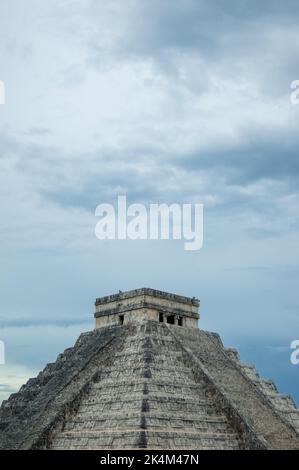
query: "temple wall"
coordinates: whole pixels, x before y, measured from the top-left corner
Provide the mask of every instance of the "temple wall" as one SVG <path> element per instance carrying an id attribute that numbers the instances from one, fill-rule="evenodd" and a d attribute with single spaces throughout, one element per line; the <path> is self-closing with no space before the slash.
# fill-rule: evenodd
<path id="1" fill-rule="evenodd" d="M 199 301 L 190 298 L 144 288 L 103 297 L 96 300 L 95 307 L 96 328 L 100 328 L 111 325 L 119 325 L 147 320 L 161 321 L 167 323 L 171 323 L 188 328 L 197 328 L 199 316 L 198 312 L 199 306 Z"/>

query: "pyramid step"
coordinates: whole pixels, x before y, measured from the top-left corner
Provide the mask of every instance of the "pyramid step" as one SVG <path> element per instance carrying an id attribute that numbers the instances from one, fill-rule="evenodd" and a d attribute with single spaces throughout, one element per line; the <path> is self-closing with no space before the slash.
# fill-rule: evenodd
<path id="1" fill-rule="evenodd" d="M 146 448 L 165 448 L 165 442 L 168 442 L 167 449 L 177 448 L 226 449 L 239 449 L 239 442 L 234 433 L 227 433 L 187 432 L 166 429 L 157 431 L 151 430 L 143 431 L 146 442 Z M 134 448 L 138 442 L 140 434 L 140 429 L 127 429 L 125 430 L 95 430 L 82 433 L 70 432 L 63 432 L 59 438 L 54 439 L 55 448 L 68 449 L 72 448 L 105 449 L 113 448 L 116 449 Z"/>
<path id="2" fill-rule="evenodd" d="M 202 420 L 189 420 L 177 419 L 171 415 L 168 418 L 160 418 L 152 419 L 148 418 L 146 421 L 146 430 L 161 431 L 169 430 L 181 432 L 187 432 L 192 430 L 198 432 L 213 432 L 227 434 L 227 422 L 221 422 Z M 99 430 L 116 429 L 120 430 L 130 428 L 140 428 L 140 417 L 138 416 L 126 418 L 122 416 L 115 416 L 117 417 L 99 420 L 81 421 L 71 422 L 67 423 L 64 432 L 81 432 Z"/>

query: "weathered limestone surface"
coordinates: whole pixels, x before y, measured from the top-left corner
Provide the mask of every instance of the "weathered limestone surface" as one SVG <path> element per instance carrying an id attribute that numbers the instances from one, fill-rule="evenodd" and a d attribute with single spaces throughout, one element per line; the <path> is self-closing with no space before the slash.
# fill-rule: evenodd
<path id="1" fill-rule="evenodd" d="M 112 366 L 103 369 L 97 381 L 93 383 L 89 395 L 82 400 L 78 412 L 69 418 L 64 428 L 53 440 L 52 447 L 56 449 L 73 449 L 87 447 L 92 449 L 109 448 L 138 448 L 143 447 L 168 449 L 181 448 L 238 449 L 241 443 L 237 434 L 231 427 L 224 413 L 214 407 L 213 399 L 204 383 L 195 380 L 192 372 L 189 367 L 182 363 L 182 355 L 177 343 L 165 325 L 152 321 L 148 321 L 136 325 L 125 341 L 122 350 L 117 352 Z"/>
<path id="2" fill-rule="evenodd" d="M 230 358 L 235 361 L 242 371 L 252 382 L 266 397 L 272 404 L 276 411 L 278 413 L 285 419 L 289 421 L 292 426 L 299 432 L 299 409 L 297 409 L 294 401 L 290 395 L 283 395 L 279 393 L 273 381 L 264 379 L 260 377 L 255 367 L 251 365 L 242 363 L 236 350 L 231 348 L 227 348 L 226 351 Z"/>
<path id="3" fill-rule="evenodd" d="M 200 330 L 187 323 L 183 326 L 159 320 L 159 316 L 150 317 L 141 315 L 139 309 L 134 307 L 141 301 L 131 295 L 122 295 L 127 313 L 131 314 L 130 321 L 97 328 L 92 332 L 82 334 L 73 348 L 68 349 L 34 379 L 30 379 L 19 391 L 2 404 L 0 411 L 0 449 L 129 449 L 136 448 L 171 449 L 299 449 L 298 412 L 290 398 L 279 395 L 273 383 L 260 378 L 254 368 L 241 363 L 235 350 L 225 349 L 218 335 Z M 168 315 L 185 309 L 186 316 L 190 314 L 189 307 L 197 306 L 194 299 L 182 298 L 181 306 L 174 305 L 178 299 L 165 294 L 145 293 L 143 289 L 142 296 L 150 294 L 150 300 L 156 312 Z M 100 307 L 111 303 L 111 298 L 105 300 L 97 302 Z M 128 299 L 135 314 L 135 319 L 128 307 Z M 110 304 L 108 310 L 107 317 L 111 317 Z M 136 297 L 140 297 L 140 290 L 136 290 Z M 121 300 L 113 296 L 112 302 Z"/>
<path id="4" fill-rule="evenodd" d="M 0 448 L 17 448 L 21 449 L 38 448 L 46 446 L 53 432 L 63 425 L 68 414 L 75 410 L 83 395 L 88 392 L 90 384 L 99 370 L 99 362 L 110 363 L 111 359 L 111 351 L 121 347 L 123 338 L 119 338 L 119 328 L 106 328 L 102 330 L 98 330 L 80 335 L 74 347 L 67 349 L 64 353 L 59 355 L 55 363 L 48 364 L 44 370 L 35 378 L 28 381 L 17 394 L 12 394 L 8 400 L 3 402 L 0 411 Z"/>
<path id="5" fill-rule="evenodd" d="M 254 435 L 263 440 L 268 448 L 279 449 L 299 449 L 299 439 L 298 428 L 285 417 L 275 399 L 269 399 L 269 393 L 262 388 L 261 383 L 257 384 L 244 372 L 244 368 L 233 359 L 223 346 L 219 335 L 199 330 L 176 329 L 176 336 L 179 340 L 182 348 L 192 362 L 191 368 L 196 372 L 196 368 L 201 369 L 206 374 L 222 396 L 229 400 L 232 407 L 237 410 L 243 420 L 247 422 Z M 298 416 L 298 411 L 293 404 L 293 412 Z M 276 393 L 278 400 L 280 395 Z"/>

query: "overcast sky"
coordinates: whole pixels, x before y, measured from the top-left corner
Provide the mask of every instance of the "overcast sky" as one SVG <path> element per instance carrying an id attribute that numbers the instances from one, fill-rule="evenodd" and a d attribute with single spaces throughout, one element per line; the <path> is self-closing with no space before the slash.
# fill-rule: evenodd
<path id="1" fill-rule="evenodd" d="M 0 399 L 5 397 L 74 342 L 79 333 L 93 327 L 93 303 L 96 297 L 123 290 L 145 286 L 201 298 L 201 327 L 220 333 L 225 345 L 238 347 L 245 362 L 255 363 L 263 376 L 273 378 L 283 393 L 292 393 L 299 403 L 298 383 L 299 367 L 290 365 L 290 342 L 299 338 L 299 307 L 298 292 L 299 270 L 299 185 L 299 107 L 290 103 L 290 83 L 299 77 L 299 4 L 297 0 L 228 0 L 116 0 L 3 0 L 0 5 L 0 78 L 6 86 L 6 104 L 0 106 L 0 233 L 1 275 L 0 338 L 6 343 L 6 366 L 0 366 Z M 98 241 L 95 236 L 95 207 L 101 203 L 115 203 L 118 194 L 126 194 L 131 202 L 204 203 L 204 247 L 198 252 L 184 252 L 182 241 Z"/>

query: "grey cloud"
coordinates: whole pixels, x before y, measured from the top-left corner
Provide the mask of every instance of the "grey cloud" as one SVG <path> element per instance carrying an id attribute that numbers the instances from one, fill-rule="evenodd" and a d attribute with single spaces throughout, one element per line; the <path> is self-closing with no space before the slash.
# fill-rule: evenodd
<path id="1" fill-rule="evenodd" d="M 0 323 L 0 328 L 38 327 L 39 326 L 47 326 L 54 327 L 52 326 L 66 327 L 80 325 L 86 325 L 86 318 L 77 318 L 73 315 L 71 316 L 61 316 L 59 312 L 56 319 L 53 315 L 50 319 L 45 317 L 37 318 L 35 316 L 31 317 L 25 317 L 21 318 L 16 315 L 13 318 L 10 313 L 9 317 L 2 316 Z"/>
<path id="2" fill-rule="evenodd" d="M 115 11 L 115 15 L 123 18 L 116 23 L 120 33 L 108 48 L 109 54 L 101 42 L 104 25 L 93 28 L 87 42 L 87 53 L 98 66 L 102 67 L 104 62 L 118 60 L 138 59 L 142 60 L 151 59 L 161 72 L 171 76 L 172 80 L 179 79 L 182 62 L 182 54 L 199 56 L 202 60 L 201 66 L 197 65 L 197 69 L 187 71 L 194 76 L 184 80 L 184 84 L 194 89 L 194 82 L 199 81 L 201 92 L 209 87 L 211 73 L 223 78 L 230 77 L 237 81 L 243 78 L 254 82 L 265 96 L 288 94 L 290 80 L 295 79 L 298 68 L 298 57 L 291 47 L 298 41 L 297 18 L 299 11 L 298 2 L 290 0 L 286 2 L 276 1 L 242 1 L 234 0 L 229 2 L 200 0 L 188 0 L 183 2 L 179 0 L 130 1 L 130 8 Z M 100 5 L 96 2 L 90 2 L 89 18 L 101 16 Z M 284 36 L 284 46 L 280 38 Z M 284 47 L 288 41 L 289 47 Z"/>
<path id="3" fill-rule="evenodd" d="M 209 55 L 215 51 L 220 56 L 220 50 L 227 47 L 234 49 L 240 46 L 240 41 L 235 41 L 239 36 L 240 40 L 245 32 L 247 40 L 250 31 L 253 43 L 241 44 L 251 48 L 255 41 L 257 30 L 266 23 L 295 24 L 295 17 L 299 12 L 298 2 L 292 0 L 285 2 L 267 0 L 263 2 L 232 0 L 228 3 L 220 0 L 212 2 L 205 0 L 187 0 L 183 2 L 179 0 L 168 0 L 138 1 L 134 0 L 129 2 L 130 7 L 124 12 L 128 15 L 127 22 L 123 23 L 123 33 L 120 38 L 120 47 L 127 51 L 153 55 L 160 51 L 174 49 L 185 50 L 200 50 L 204 54 Z M 99 13 L 101 8 L 98 2 L 91 2 L 91 13 L 95 12 Z M 124 10 L 120 10 L 118 14 L 123 14 Z"/>
<path id="4" fill-rule="evenodd" d="M 251 128 L 240 133 L 239 144 L 224 143 L 222 147 L 208 149 L 195 151 L 189 155 L 182 155 L 176 162 L 186 168 L 197 170 L 204 170 L 211 169 L 219 171 L 229 184 L 248 184 L 263 179 L 286 180 L 297 180 L 299 175 L 299 156 L 298 152 L 299 140 L 298 136 L 293 134 L 291 129 L 286 129 L 276 133 L 274 129 L 270 131 L 266 131 L 264 127 L 259 130 Z"/>
<path id="5" fill-rule="evenodd" d="M 35 136 L 42 136 L 47 135 L 51 133 L 50 129 L 42 127 L 40 127 L 36 126 L 38 127 L 33 127 L 28 130 L 28 135 Z"/>
<path id="6" fill-rule="evenodd" d="M 29 178 L 29 182 L 43 200 L 47 200 L 66 208 L 79 207 L 93 215 L 96 205 L 105 202 L 116 203 L 116 195 L 127 193 L 129 202 L 182 202 L 200 198 L 205 204 L 207 194 L 218 198 L 211 210 L 215 211 L 216 207 L 224 213 L 242 212 L 246 211 L 259 213 L 271 221 L 275 212 L 274 200 L 287 194 L 298 193 L 296 183 L 298 176 L 298 158 L 295 142 L 287 141 L 285 136 L 264 135 L 250 131 L 240 138 L 239 148 L 227 148 L 225 143 L 222 149 L 218 148 L 175 156 L 157 148 L 140 147 L 123 149 L 124 151 L 100 151 L 72 159 L 66 155 L 60 154 L 54 149 L 40 145 L 28 145 L 22 147 L 22 156 L 18 153 L 16 168 Z M 264 238 L 277 232 L 277 228 L 251 228 L 253 237 Z M 278 181 L 278 185 L 270 185 L 268 189 L 265 182 L 265 190 L 243 192 L 242 188 L 260 182 L 263 188 L 263 181 Z M 208 182 L 204 190 L 195 184 L 204 175 Z"/>

